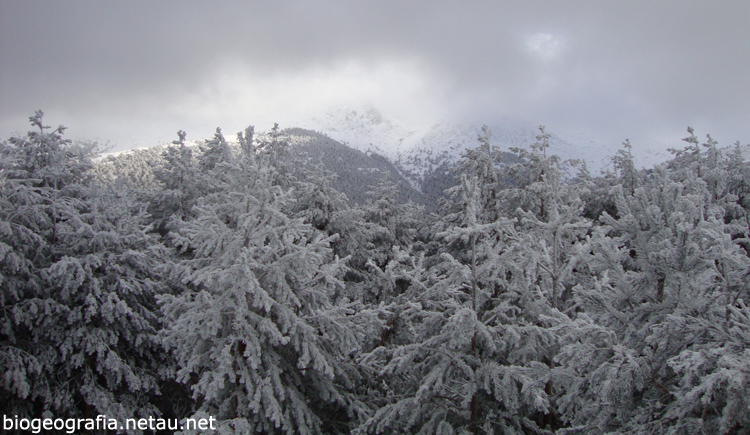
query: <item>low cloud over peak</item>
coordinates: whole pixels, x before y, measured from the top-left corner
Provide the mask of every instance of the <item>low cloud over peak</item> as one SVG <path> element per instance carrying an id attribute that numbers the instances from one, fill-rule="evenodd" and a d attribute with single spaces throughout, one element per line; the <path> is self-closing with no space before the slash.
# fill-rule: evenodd
<path id="1" fill-rule="evenodd" d="M 457 119 L 514 116 L 554 127 L 584 130 L 619 141 L 625 138 L 659 146 L 676 146 L 687 124 L 711 133 L 726 145 L 736 140 L 750 143 L 750 91 L 746 72 L 750 64 L 750 29 L 742 20 L 750 14 L 750 6 L 743 1 L 708 5 L 700 2 L 632 2 L 615 4 L 581 1 L 554 4 L 533 1 L 511 6 L 481 1 L 470 6 L 447 2 L 376 2 L 364 4 L 339 1 L 270 3 L 204 2 L 106 3 L 76 0 L 65 2 L 0 0 L 0 134 L 25 130 L 25 120 L 35 109 L 45 109 L 53 123 L 69 124 L 71 134 L 108 140 L 167 140 L 179 128 L 207 136 L 215 127 L 240 128 L 247 124 L 288 123 L 311 117 L 332 105 L 371 102 L 386 114 L 419 123 L 452 117 Z M 662 144 L 666 132 L 675 141 Z"/>

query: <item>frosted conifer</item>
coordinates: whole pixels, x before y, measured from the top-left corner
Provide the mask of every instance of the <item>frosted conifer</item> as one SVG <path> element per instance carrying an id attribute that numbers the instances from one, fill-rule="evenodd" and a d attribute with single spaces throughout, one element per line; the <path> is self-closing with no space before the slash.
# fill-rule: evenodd
<path id="1" fill-rule="evenodd" d="M 329 301 L 339 285 L 344 264 L 332 256 L 330 245 L 333 238 L 316 231 L 302 220 L 289 217 L 282 211 L 288 208 L 291 194 L 275 183 L 277 177 L 265 154 L 248 154 L 244 148 L 238 158 L 217 163 L 213 175 L 222 188 L 199 200 L 195 210 L 196 218 L 185 223 L 176 236 L 176 245 L 192 252 L 192 258 L 183 261 L 173 272 L 188 290 L 179 295 L 162 297 L 161 306 L 169 322 L 164 334 L 165 341 L 174 348 L 178 363 L 177 380 L 191 385 L 194 398 L 201 403 L 200 410 L 221 419 L 222 433 L 321 433 L 346 422 L 348 403 L 337 387 L 337 382 L 348 382 L 338 362 L 357 347 L 354 338 L 337 319 L 338 314 Z"/>

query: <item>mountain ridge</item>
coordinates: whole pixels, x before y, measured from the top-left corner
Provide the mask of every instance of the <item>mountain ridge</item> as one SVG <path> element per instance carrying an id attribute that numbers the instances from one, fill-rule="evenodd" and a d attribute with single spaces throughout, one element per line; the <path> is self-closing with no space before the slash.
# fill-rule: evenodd
<path id="1" fill-rule="evenodd" d="M 490 144 L 503 153 L 512 148 L 528 148 L 534 143 L 539 132 L 539 126 L 523 120 L 501 117 L 485 124 L 449 121 L 444 121 L 431 124 L 411 125 L 401 120 L 385 118 L 372 104 L 360 107 L 334 107 L 307 122 L 307 128 L 319 131 L 349 146 L 364 152 L 374 152 L 389 158 L 416 190 L 423 192 L 434 187 L 424 183 L 435 178 L 435 170 L 441 167 L 452 168 L 466 150 L 478 146 L 478 137 L 481 133 L 483 125 L 487 125 L 491 131 Z M 550 153 L 558 155 L 564 160 L 585 160 L 590 173 L 596 174 L 608 167 L 619 146 L 607 145 L 579 131 L 571 141 L 550 131 Z"/>

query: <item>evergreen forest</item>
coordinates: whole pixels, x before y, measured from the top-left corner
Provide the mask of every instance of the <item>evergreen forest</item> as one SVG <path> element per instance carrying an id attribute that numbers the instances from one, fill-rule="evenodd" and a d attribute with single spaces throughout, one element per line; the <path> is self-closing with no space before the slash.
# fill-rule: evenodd
<path id="1" fill-rule="evenodd" d="M 750 226 L 750 170 L 739 143 L 722 149 L 710 136 L 699 138 L 692 129 L 668 162 L 638 170 L 626 140 L 606 173 L 591 175 L 584 163 L 566 162 L 548 153 L 549 135 L 542 127 L 531 149 L 496 149 L 486 128 L 453 170 L 455 178 L 433 211 L 402 198 L 398 185 L 384 176 L 362 202 L 350 201 L 336 186 L 334 174 L 317 164 L 300 171 L 293 163 L 294 148 L 278 129 L 257 135 L 252 126 L 228 141 L 220 131 L 197 147 L 187 146 L 185 131 L 137 174 L 97 157 L 96 143 L 67 140 L 64 127 L 50 128 L 39 111 L 32 115 L 30 132 L 0 142 L 0 410 L 20 418 L 60 417 L 161 418 L 215 417 L 219 434 L 750 434 Z"/>

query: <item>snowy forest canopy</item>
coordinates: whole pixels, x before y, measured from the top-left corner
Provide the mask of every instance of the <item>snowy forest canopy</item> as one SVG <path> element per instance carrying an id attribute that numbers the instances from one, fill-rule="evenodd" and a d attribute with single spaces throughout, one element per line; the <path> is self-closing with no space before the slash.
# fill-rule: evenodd
<path id="1" fill-rule="evenodd" d="M 110 418 L 214 416 L 219 422 L 218 433 L 605 434 L 741 434 L 750 429 L 750 311 L 748 307 L 750 172 L 739 145 L 721 150 L 713 139 L 699 140 L 690 128 L 684 149 L 674 150 L 672 160 L 650 169 L 636 170 L 628 141 L 613 159 L 613 172 L 594 177 L 583 166 L 573 177 L 564 175 L 560 158 L 546 154 L 549 136 L 542 128 L 532 149 L 496 150 L 486 129 L 456 167 L 457 180 L 435 214 L 398 199 L 397 185 L 383 178 L 365 204 L 354 204 L 332 186 L 334 176 L 319 165 L 300 176 L 287 157 L 293 150 L 278 129 L 258 136 L 250 126 L 232 147 L 220 132 L 197 148 L 186 146 L 184 131 L 148 168 L 149 184 L 132 183 L 133 173 L 110 178 L 92 148 L 64 139 L 64 128 L 50 129 L 37 111 L 30 132 L 1 142 L 0 191 L 0 406 L 5 414 L 23 417 L 89 417 L 104 413 Z M 510 161 L 499 158 L 508 151 L 517 157 Z"/>

